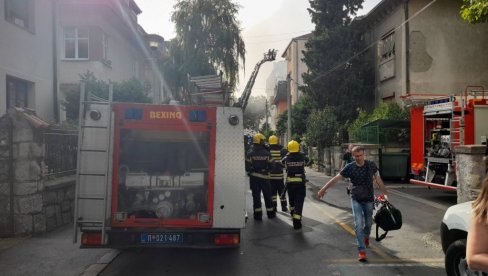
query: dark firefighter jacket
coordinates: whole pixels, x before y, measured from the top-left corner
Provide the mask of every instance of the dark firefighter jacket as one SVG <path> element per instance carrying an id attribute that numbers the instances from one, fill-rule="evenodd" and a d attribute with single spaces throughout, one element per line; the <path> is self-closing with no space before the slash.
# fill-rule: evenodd
<path id="1" fill-rule="evenodd" d="M 295 153 L 288 153 L 282 160 L 282 162 L 285 167 L 287 175 L 286 183 L 295 182 L 305 182 L 305 166 L 308 165 L 309 161 L 308 157 L 304 154 L 300 152 Z"/>
<path id="2" fill-rule="evenodd" d="M 272 159 L 271 158 L 270 173 L 270 179 L 282 179 L 283 177 L 283 165 L 281 161 L 286 155 L 287 154 L 287 150 L 283 148 L 283 146 L 277 144 L 275 145 L 270 145 L 270 151 Z"/>
<path id="3" fill-rule="evenodd" d="M 258 144 L 254 144 L 252 148 L 248 153 L 246 157 L 246 170 L 250 175 L 261 178 L 268 178 L 268 175 L 270 167 L 271 155 L 264 145 Z"/>

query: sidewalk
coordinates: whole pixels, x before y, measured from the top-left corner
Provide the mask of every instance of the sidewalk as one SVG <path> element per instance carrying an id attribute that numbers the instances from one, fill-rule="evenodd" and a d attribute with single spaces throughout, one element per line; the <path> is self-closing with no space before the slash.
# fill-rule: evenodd
<path id="1" fill-rule="evenodd" d="M 71 275 L 76 276 L 81 275 L 90 265 L 95 264 L 103 256 L 111 250 L 107 249 L 80 249 L 78 244 L 73 244 L 72 225 L 68 225 L 59 229 L 37 236 L 17 238 L 0 238 L 0 274 L 9 276 L 12 275 L 54 275 L 67 276 Z"/>
<path id="2" fill-rule="evenodd" d="M 313 185 L 312 186 L 320 189 L 326 183 L 336 175 L 329 176 L 325 175 L 326 174 L 322 172 L 318 172 L 311 168 L 307 167 L 306 168 L 306 175 L 309 185 Z M 339 181 L 336 185 L 340 185 L 343 181 Z"/>

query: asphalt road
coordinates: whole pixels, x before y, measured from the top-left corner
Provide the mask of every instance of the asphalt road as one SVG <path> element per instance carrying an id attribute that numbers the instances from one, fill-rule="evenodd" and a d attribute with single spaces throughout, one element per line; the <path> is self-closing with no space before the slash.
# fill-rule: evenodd
<path id="1" fill-rule="evenodd" d="M 292 228 L 291 219 L 288 214 L 280 212 L 276 219 L 270 220 L 264 218 L 262 222 L 255 222 L 251 218 L 242 233 L 242 243 L 240 247 L 232 250 L 198 250 L 178 249 L 124 250 L 102 271 L 101 275 L 313 275 L 321 274 L 326 275 L 444 275 L 444 261 L 440 243 L 439 225 L 446 208 L 455 203 L 455 194 L 404 184 L 388 183 L 390 201 L 403 213 L 403 228 L 397 231 L 391 231 L 382 242 L 373 241 L 368 251 L 368 263 L 360 263 L 356 260 L 357 250 L 354 241 L 353 223 L 349 199 L 345 192 L 345 186 L 339 183 L 328 192 L 326 199 L 318 200 L 314 195 L 318 188 L 329 179 L 321 174 L 310 171 L 308 175 L 309 182 L 307 192 L 302 230 L 297 231 Z M 250 196 L 248 192 L 248 211 L 252 210 Z"/>
<path id="2" fill-rule="evenodd" d="M 46 234 L 32 237 L 7 239 L 0 239 L 0 275 L 98 275 L 101 270 L 101 275 L 305 275 L 444 275 L 444 257 L 440 245 L 439 226 L 445 210 L 457 202 L 455 193 L 402 183 L 386 182 L 390 192 L 390 201 L 403 213 L 403 228 L 397 231 L 391 231 L 382 242 L 373 242 L 368 250 L 368 263 L 359 263 L 356 259 L 357 252 L 353 236 L 353 223 L 349 199 L 346 194 L 344 184 L 339 183 L 331 189 L 323 200 L 319 200 L 314 196 L 318 188 L 331 178 L 310 170 L 307 175 L 309 180 L 304 212 L 303 229 L 298 231 L 293 229 L 289 214 L 280 212 L 276 219 L 270 220 L 264 218 L 262 222 L 256 222 L 250 219 L 242 233 L 242 243 L 240 247 L 230 250 L 193 250 L 189 249 L 133 250 L 120 251 L 107 249 L 79 249 L 79 245 L 72 242 L 72 226 L 68 226 Z M 251 212 L 251 195 L 248 191 L 247 210 Z"/>

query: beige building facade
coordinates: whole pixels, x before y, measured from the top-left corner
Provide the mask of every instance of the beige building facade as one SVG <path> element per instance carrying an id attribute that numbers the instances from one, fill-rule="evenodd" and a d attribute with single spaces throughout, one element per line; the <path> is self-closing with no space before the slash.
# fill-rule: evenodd
<path id="1" fill-rule="evenodd" d="M 401 103 L 401 96 L 409 94 L 439 94 L 458 95 L 462 93 L 467 85 L 481 85 L 488 88 L 488 52 L 486 48 L 488 44 L 488 23 L 473 25 L 463 21 L 459 15 L 461 0 L 448 0 L 432 2 L 425 0 L 383 0 L 367 15 L 357 20 L 361 24 L 366 24 L 368 44 L 373 45 L 369 50 L 373 57 L 376 74 L 376 102 L 387 101 L 395 101 Z"/>
<path id="2" fill-rule="evenodd" d="M 0 115 L 4 114 L 10 106 L 28 107 L 34 109 L 40 117 L 55 121 L 63 121 L 65 117 L 62 104 L 66 92 L 79 84 L 80 75 L 89 71 L 99 80 L 119 82 L 134 78 L 151 83 L 153 103 L 161 103 L 169 91 L 162 89 L 164 80 L 155 64 L 162 53 L 161 46 L 164 42 L 164 38 L 153 35 L 149 36 L 137 22 L 137 16 L 142 12 L 133 0 L 109 0 L 105 1 L 91 0 L 35 0 L 18 1 L 12 0 L 0 0 L 0 12 L 4 17 L 0 26 L 0 57 Z"/>
<path id="3" fill-rule="evenodd" d="M 308 71 L 307 65 L 302 61 L 304 57 L 303 52 L 306 50 L 305 45 L 309 38 L 313 34 L 309 33 L 298 37 L 293 38 L 284 51 L 282 57 L 286 59 L 287 65 L 287 76 L 289 76 L 289 87 L 291 95 L 291 104 L 294 105 L 300 97 L 302 93 L 299 89 L 300 86 L 304 85 L 303 81 L 302 74 Z"/>
<path id="4" fill-rule="evenodd" d="M 52 0 L 23 1 L 7 0 L 0 0 L 0 116 L 6 113 L 8 107 L 19 106 L 34 109 L 43 117 L 49 120 L 54 120 L 54 106 L 53 89 L 54 85 L 53 78 L 53 50 L 52 45 L 53 37 Z"/>

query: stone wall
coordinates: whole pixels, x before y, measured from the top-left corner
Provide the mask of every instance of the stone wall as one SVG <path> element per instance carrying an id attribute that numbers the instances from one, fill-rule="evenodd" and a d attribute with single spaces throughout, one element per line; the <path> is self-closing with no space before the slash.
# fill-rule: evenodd
<path id="1" fill-rule="evenodd" d="M 14 111 L 5 116 L 11 116 L 14 127 L 11 146 L 13 151 L 13 176 L 11 180 L 13 183 L 14 206 L 13 229 L 13 235 L 24 235 L 42 233 L 73 221 L 75 181 L 75 176 L 53 179 L 47 179 L 44 175 L 44 148 L 42 142 L 42 137 L 44 131 L 43 124 L 34 124 L 32 120 L 32 115 L 27 114 L 18 111 Z"/>
<path id="2" fill-rule="evenodd" d="M 75 188 L 75 176 L 70 177 L 65 177 L 48 181 L 45 182 L 45 188 L 42 194 L 43 202 L 43 223 L 46 231 L 50 231 L 62 225 L 70 224 L 73 222 L 74 212 Z"/>
<path id="3" fill-rule="evenodd" d="M 485 155 L 486 146 L 482 145 L 467 145 L 455 148 L 457 167 L 457 199 L 458 203 L 474 200 L 477 196 L 481 187 L 481 183 L 485 175 L 486 168 L 484 165 L 483 159 Z"/>

